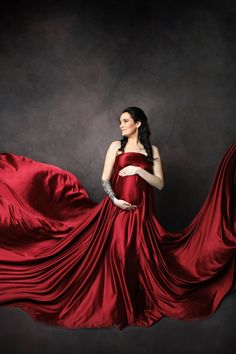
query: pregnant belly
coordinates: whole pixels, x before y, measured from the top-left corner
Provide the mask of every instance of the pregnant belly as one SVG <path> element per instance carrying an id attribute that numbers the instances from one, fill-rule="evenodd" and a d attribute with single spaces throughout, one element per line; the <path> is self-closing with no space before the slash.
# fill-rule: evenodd
<path id="1" fill-rule="evenodd" d="M 126 177 L 119 176 L 116 182 L 116 188 L 113 188 L 114 191 L 117 197 L 117 198 L 122 199 L 132 204 L 138 205 L 141 203 L 142 199 L 143 192 L 145 188 L 145 182 L 140 176 L 136 175 L 131 175 L 133 176 L 124 176 Z"/>

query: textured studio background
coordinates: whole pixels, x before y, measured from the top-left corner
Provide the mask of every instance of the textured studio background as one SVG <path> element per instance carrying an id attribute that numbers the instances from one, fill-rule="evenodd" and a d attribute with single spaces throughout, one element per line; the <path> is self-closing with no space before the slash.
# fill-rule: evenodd
<path id="1" fill-rule="evenodd" d="M 75 174 L 83 184 L 94 201 L 98 202 L 105 196 L 100 181 L 106 151 L 111 141 L 121 138 L 118 119 L 122 109 L 133 105 L 141 107 L 149 117 L 152 144 L 158 146 L 161 154 L 166 187 L 161 191 L 155 190 L 155 208 L 159 220 L 168 230 L 181 230 L 191 221 L 205 200 L 218 165 L 228 147 L 235 141 L 236 123 L 235 113 L 236 73 L 236 7 L 233 1 L 113 1 L 68 1 L 25 2 L 19 1 L 17 5 L 10 1 L 0 11 L 0 152 L 10 152 L 62 167 Z M 84 353 L 141 353 L 201 353 L 230 354 L 235 352 L 234 333 L 236 313 L 236 296 L 231 296 L 224 300 L 217 313 L 209 319 L 189 324 L 166 318 L 150 329 L 128 328 L 119 333 L 116 329 L 86 330 L 73 330 L 56 329 L 33 323 L 27 315 L 18 309 L 0 309 L 1 342 L 5 349 L 4 354 L 32 353 L 57 354 Z"/>

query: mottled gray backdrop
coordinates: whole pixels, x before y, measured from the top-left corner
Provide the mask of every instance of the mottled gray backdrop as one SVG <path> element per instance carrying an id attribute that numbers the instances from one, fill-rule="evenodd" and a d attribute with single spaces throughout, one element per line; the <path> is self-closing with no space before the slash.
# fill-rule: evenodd
<path id="1" fill-rule="evenodd" d="M 100 183 L 106 150 L 112 141 L 121 138 L 118 119 L 122 109 L 132 105 L 141 107 L 147 113 L 151 130 L 151 143 L 160 148 L 166 187 L 161 191 L 155 190 L 155 208 L 158 219 L 169 230 L 181 230 L 191 221 L 202 205 L 208 193 L 219 163 L 228 147 L 235 141 L 236 125 L 235 112 L 236 72 L 236 8 L 233 1 L 128 1 L 94 1 L 71 1 L 19 2 L 15 4 L 10 1 L 1 9 L 0 34 L 0 152 L 11 152 L 59 166 L 75 174 L 87 190 L 91 198 L 98 203 L 105 195 Z M 63 330 L 36 324 L 20 309 L 0 308 L 0 314 L 2 353 L 46 354 L 95 353 L 151 353 L 205 353 L 226 354 L 235 352 L 234 334 L 236 323 L 236 296 L 232 295 L 225 299 L 215 315 L 203 321 L 188 323 L 166 318 L 149 329 L 128 328 L 120 332 L 114 329 L 81 330 Z"/>

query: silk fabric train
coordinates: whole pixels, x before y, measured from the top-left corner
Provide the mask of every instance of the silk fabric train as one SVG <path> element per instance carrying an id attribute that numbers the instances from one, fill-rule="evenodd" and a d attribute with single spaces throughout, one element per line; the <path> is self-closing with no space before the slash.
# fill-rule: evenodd
<path id="1" fill-rule="evenodd" d="M 107 194 L 98 204 L 91 200 L 86 190 L 77 177 L 68 171 L 53 165 L 37 161 L 25 156 L 5 152 L 0 154 L 0 305 L 20 308 L 35 320 L 47 324 L 71 328 L 96 328 L 116 326 L 120 330 L 126 326 L 149 327 L 165 316 L 185 320 L 205 318 L 214 313 L 225 296 L 236 289 L 236 142 L 230 146 L 219 164 L 209 192 L 201 208 L 189 225 L 180 232 L 170 232 L 161 225 L 154 213 L 153 202 L 153 187 L 138 175 L 119 177 L 119 170 L 130 164 L 142 167 L 152 173 L 152 165 L 144 154 L 136 152 L 126 152 L 117 156 L 110 181 L 115 193 L 118 197 L 138 206 L 136 210 L 127 211 L 115 206 Z"/>

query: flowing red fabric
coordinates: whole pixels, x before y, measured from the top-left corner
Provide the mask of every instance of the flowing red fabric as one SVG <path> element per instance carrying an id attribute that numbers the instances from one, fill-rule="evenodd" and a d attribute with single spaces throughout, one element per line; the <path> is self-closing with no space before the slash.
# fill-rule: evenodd
<path id="1" fill-rule="evenodd" d="M 128 165 L 139 166 L 152 173 L 152 165 L 144 154 L 136 152 L 127 152 L 117 156 L 111 176 L 111 184 L 117 197 L 138 205 L 136 210 L 128 211 L 115 206 L 107 195 L 98 203 L 93 202 L 79 180 L 71 173 L 56 166 L 11 153 L 0 153 L 0 305 L 22 308 L 33 319 L 42 323 L 70 328 L 88 328 L 137 326 L 146 327 L 151 326 L 165 316 L 185 320 L 199 319 L 212 315 L 224 297 L 236 288 L 236 234 L 236 203 L 235 199 L 236 173 L 236 142 L 228 148 L 219 165 L 210 190 L 200 210 L 190 224 L 181 232 L 169 232 L 161 225 L 153 211 L 153 187 L 138 175 L 118 176 L 119 170 Z"/>

